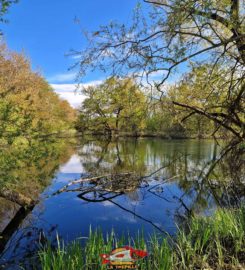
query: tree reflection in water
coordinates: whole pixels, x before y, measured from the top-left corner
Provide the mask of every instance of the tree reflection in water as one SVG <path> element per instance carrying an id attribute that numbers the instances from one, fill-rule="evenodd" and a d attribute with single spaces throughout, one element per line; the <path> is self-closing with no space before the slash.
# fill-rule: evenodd
<path id="1" fill-rule="evenodd" d="M 15 144 L 11 145 L 5 145 L 0 147 L 0 190 L 5 188 L 38 201 L 39 194 L 49 185 L 51 180 L 54 176 L 61 163 L 66 163 L 74 151 L 71 140 L 70 142 L 60 139 L 49 138 L 45 140 L 40 139 L 28 141 L 24 139 L 20 140 Z M 22 245 L 26 251 L 22 250 L 23 253 L 30 254 L 34 247 L 39 241 L 41 233 L 40 228 L 36 228 L 30 219 L 28 221 L 28 226 L 25 222 L 26 217 L 30 214 L 33 209 L 34 205 L 28 208 L 19 205 L 6 199 L 0 197 L 0 227 L 1 231 L 0 240 L 0 253 L 2 252 L 0 259 L 0 266 L 5 267 L 1 259 L 4 255 L 8 253 L 9 249 L 12 249 L 11 253 L 14 254 L 22 242 L 26 242 L 26 245 Z M 25 239 L 32 239 L 30 242 Z M 50 230 L 53 231 L 53 225 Z"/>
<path id="2" fill-rule="evenodd" d="M 172 182 L 177 182 L 179 187 L 184 191 L 180 198 L 172 193 L 172 199 L 173 203 L 179 202 L 179 206 L 176 210 L 176 216 L 183 218 L 184 216 L 188 217 L 194 213 L 199 213 L 208 208 L 209 200 L 214 200 L 217 205 L 222 207 L 240 204 L 244 198 L 245 192 L 244 177 L 243 173 L 244 165 L 242 154 L 238 155 L 238 151 L 243 151 L 239 148 L 231 147 L 232 150 L 218 146 L 216 142 L 206 145 L 208 149 L 203 148 L 204 153 L 200 151 L 201 147 L 197 145 L 192 149 L 191 140 L 189 146 L 178 143 L 173 144 L 159 145 L 159 140 L 144 140 L 140 141 L 132 140 L 118 140 L 114 141 L 92 141 L 84 143 L 80 148 L 79 152 L 83 165 L 91 175 L 101 175 L 111 173 L 114 179 L 107 178 L 107 187 L 110 183 L 110 189 L 102 185 L 100 181 L 94 183 L 94 186 L 82 187 L 79 197 L 84 200 L 91 202 L 99 202 L 107 200 L 115 204 L 112 199 L 118 196 L 126 194 L 129 197 L 138 190 L 144 193 L 148 192 L 166 201 L 170 202 L 170 200 L 164 196 L 164 190 L 167 183 Z M 133 176 L 122 179 L 119 173 L 131 172 Z M 191 204 L 187 206 L 184 201 L 191 201 Z M 156 185 L 151 185 L 152 181 L 158 181 Z M 205 141 L 199 141 L 197 144 L 205 144 Z M 151 164 L 150 168 L 146 165 L 149 165 L 149 159 Z M 181 214 L 180 209 L 185 211 Z M 182 145 L 182 149 L 178 148 Z M 145 174 L 149 174 L 148 178 Z M 108 191 L 110 195 L 108 198 Z"/>
<path id="3" fill-rule="evenodd" d="M 49 240 L 55 243 L 56 231 L 60 231 L 60 227 L 64 226 L 66 233 L 78 237 L 84 227 L 79 227 L 79 232 L 74 230 L 75 222 L 84 226 L 97 225 L 99 218 L 104 218 L 113 224 L 115 215 L 130 217 L 137 221 L 134 227 L 139 228 L 140 224 L 144 224 L 162 233 L 167 234 L 171 233 L 163 222 L 167 219 L 176 219 L 172 222 L 184 225 L 189 216 L 194 214 L 209 214 L 217 205 L 225 207 L 240 203 L 244 198 L 244 180 L 242 176 L 243 163 L 232 150 L 221 161 L 217 162 L 222 153 L 221 147 L 211 141 L 200 141 L 192 140 L 180 141 L 176 140 L 170 141 L 158 139 L 121 139 L 113 141 L 93 138 L 89 140 L 83 139 L 77 143 L 76 158 L 80 160 L 81 174 L 68 174 L 66 179 L 62 179 L 65 175 L 56 171 L 59 165 L 66 162 L 75 150 L 64 141 L 47 145 L 43 144 L 37 145 L 36 151 L 32 150 L 26 155 L 15 153 L 14 157 L 22 167 L 14 166 L 11 161 L 8 166 L 3 163 L 8 172 L 4 179 L 17 189 L 35 196 L 43 190 L 54 176 L 61 178 L 61 183 L 57 184 L 54 180 L 42 196 L 41 201 L 21 224 L 11 237 L 1 258 L 9 263 L 14 259 L 19 260 L 34 254 L 36 250 L 40 247 L 40 243 L 44 243 Z M 104 215 L 100 213 L 105 205 L 113 206 L 114 211 L 106 210 Z M 64 212 L 60 219 L 54 216 Z M 161 208 L 172 213 L 167 215 Z M 120 228 L 130 223 L 124 222 Z M 67 219 L 71 220 L 66 226 Z M 87 206 L 90 210 L 86 213 Z M 90 177 L 96 177 L 90 181 Z M 74 197 L 80 199 L 74 201 Z"/>

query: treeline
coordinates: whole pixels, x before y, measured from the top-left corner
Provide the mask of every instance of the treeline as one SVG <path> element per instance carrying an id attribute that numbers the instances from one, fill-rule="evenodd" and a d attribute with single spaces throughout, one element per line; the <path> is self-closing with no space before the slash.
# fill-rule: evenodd
<path id="1" fill-rule="evenodd" d="M 87 132 L 107 134 L 118 133 L 122 131 L 127 132 L 133 132 L 137 133 L 145 128 L 145 119 L 147 111 L 146 98 L 142 92 L 132 79 L 126 79 L 110 78 L 100 85 L 88 87 L 83 92 L 87 97 L 81 105 L 79 116 L 76 123 L 76 128 L 82 132 Z"/>
<path id="2" fill-rule="evenodd" d="M 56 133 L 71 128 L 75 119 L 76 114 L 74 109 L 70 106 L 68 102 L 60 99 L 50 86 L 40 74 L 32 71 L 29 60 L 22 54 L 10 52 L 3 43 L 0 47 L 0 135 L 1 145 L 6 143 L 10 144 L 13 143 L 16 138 L 21 137 L 29 138 L 45 134 Z"/>
<path id="3" fill-rule="evenodd" d="M 18 203 L 20 207 L 13 218 L 14 222 L 10 221 L 11 228 L 16 228 L 37 202 L 38 194 L 46 187 L 60 163 L 67 161 L 73 150 L 69 140 L 59 140 L 48 135 L 56 134 L 73 129 L 76 115 L 76 111 L 71 107 L 67 101 L 61 100 L 51 87 L 39 73 L 32 71 L 29 60 L 22 54 L 10 52 L 3 43 L 0 47 L 0 196 L 1 204 L 0 219 L 7 221 L 6 216 L 7 212 L 12 213 Z M 1 233 L 0 252 L 1 252 L 14 231 L 9 231 L 7 226 Z M 0 221 L 0 226 L 4 225 Z"/>
<path id="4" fill-rule="evenodd" d="M 209 137 L 215 133 L 217 137 L 229 136 L 229 133 L 224 133 L 224 129 L 205 115 L 191 111 L 187 108 L 178 106 L 178 104 L 187 104 L 199 109 L 204 112 L 208 110 L 215 114 L 222 113 L 219 107 L 226 98 L 224 94 L 214 91 L 222 84 L 223 78 L 218 76 L 212 82 L 208 81 L 208 84 L 206 78 L 212 67 L 208 65 L 202 65 L 198 66 L 193 66 L 191 72 L 185 75 L 177 82 L 161 90 L 163 92 L 155 91 L 151 92 L 145 87 L 139 87 L 135 80 L 131 78 L 119 78 L 113 77 L 108 79 L 100 85 L 87 87 L 83 92 L 87 97 L 80 107 L 79 116 L 76 122 L 76 127 L 78 131 L 85 133 L 115 135 L 148 136 L 159 136 L 175 138 L 185 138 L 189 137 L 202 138 Z M 213 70 L 212 73 L 219 71 Z"/>
<path id="5" fill-rule="evenodd" d="M 63 132 L 75 127 L 80 132 L 84 133 L 123 136 L 160 136 L 168 138 L 185 138 L 196 137 L 200 138 L 209 137 L 215 133 L 217 137 L 229 136 L 229 132 L 224 132 L 225 121 L 221 125 L 204 115 L 206 111 L 212 112 L 212 115 L 224 115 L 221 109 L 227 98 L 224 93 L 214 90 L 220 88 L 224 79 L 220 74 L 226 75 L 226 71 L 220 72 L 221 68 L 204 65 L 193 66 L 191 72 L 185 75 L 177 82 L 161 89 L 150 91 L 147 86 L 138 83 L 132 78 L 111 77 L 99 85 L 88 87 L 82 91 L 87 97 L 81 105 L 78 113 L 71 107 L 67 101 L 61 100 L 51 87 L 40 74 L 31 70 L 29 60 L 22 54 L 10 52 L 3 43 L 0 47 L 0 145 L 11 144 L 18 138 L 32 138 L 50 134 Z M 207 80 L 207 75 L 212 71 L 213 80 Z M 201 112 L 189 111 L 192 107 L 197 108 Z M 244 118 L 239 111 L 236 116 L 240 119 Z M 178 104 L 188 104 L 186 108 Z M 232 126 L 235 132 L 236 127 Z"/>

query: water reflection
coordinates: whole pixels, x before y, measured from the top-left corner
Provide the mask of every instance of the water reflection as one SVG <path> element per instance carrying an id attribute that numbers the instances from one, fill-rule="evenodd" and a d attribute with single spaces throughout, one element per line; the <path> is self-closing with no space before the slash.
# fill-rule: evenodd
<path id="1" fill-rule="evenodd" d="M 78 152 L 81 158 L 82 165 L 89 174 L 96 175 L 103 175 L 108 173 L 117 174 L 123 172 L 132 172 L 136 175 L 134 181 L 128 179 L 127 185 L 122 192 L 127 195 L 129 188 L 132 192 L 138 188 L 142 189 L 141 183 L 143 179 L 143 186 L 146 181 L 148 186 L 152 185 L 155 180 L 158 184 L 156 189 L 149 188 L 148 192 L 166 201 L 168 199 L 164 197 L 164 190 L 163 186 L 166 185 L 166 178 L 168 183 L 177 183 L 179 188 L 185 192 L 179 199 L 175 193 L 172 197 L 183 207 L 190 212 L 191 211 L 185 203 L 183 198 L 188 198 L 193 201 L 193 206 L 197 212 L 199 207 L 203 208 L 207 207 L 210 200 L 208 189 L 204 193 L 203 184 L 199 181 L 200 176 L 206 169 L 210 161 L 215 160 L 217 153 L 217 146 L 214 142 L 206 141 L 166 141 L 154 139 L 148 140 L 127 140 L 111 142 L 101 141 L 92 141 L 82 144 Z M 120 177 L 118 182 L 113 181 L 114 186 L 121 184 Z M 116 192 L 116 188 L 110 190 Z M 83 197 L 85 190 L 80 197 Z M 98 188 L 94 191 L 98 192 Z"/>
<path id="2" fill-rule="evenodd" d="M 33 208 L 34 207 L 27 208 L 23 207 L 15 202 L 9 200 L 9 197 L 4 197 L 5 193 L 1 190 L 9 190 L 21 195 L 22 196 L 36 200 L 41 192 L 48 186 L 60 164 L 67 162 L 74 151 L 71 142 L 56 139 L 42 140 L 32 140 L 28 141 L 24 138 L 10 146 L 6 145 L 1 146 L 0 151 L 0 193 L 3 197 L 0 197 L 0 229 L 1 233 L 0 244 L 0 253 L 4 250 L 8 240 L 10 239 L 8 246 L 12 246 L 18 251 L 18 240 L 14 246 L 11 236 L 18 234 L 19 226 L 22 224 L 24 228 L 26 218 Z M 2 255 L 8 251 L 8 247 L 7 247 Z M 30 236 L 30 231 L 26 234 Z"/>
<path id="3" fill-rule="evenodd" d="M 40 166 L 35 178 L 50 179 L 59 163 L 60 167 L 53 178 L 52 182 L 43 193 L 40 201 L 11 238 L 1 258 L 2 262 L 12 262 L 30 254 L 34 255 L 40 243 L 56 238 L 56 231 L 66 242 L 82 235 L 88 235 L 90 227 L 101 227 L 105 234 L 113 228 L 117 234 L 128 232 L 133 236 L 143 227 L 146 236 L 153 231 L 157 230 L 161 233 L 174 234 L 176 230 L 176 223 L 180 224 L 193 213 L 202 214 L 210 214 L 217 204 L 224 204 L 229 197 L 229 203 L 234 199 L 226 185 L 231 176 L 224 163 L 215 166 L 213 171 L 209 172 L 213 162 L 219 154 L 219 148 L 213 141 L 179 140 L 142 139 L 138 140 L 128 139 L 109 141 L 94 138 L 90 140 L 83 139 L 77 143 L 77 150 L 60 151 L 64 156 L 57 154 L 57 158 L 53 157 L 47 160 L 45 164 L 53 168 L 49 170 Z M 236 195 L 240 201 L 244 194 Z M 87 180 L 92 177 L 96 177 L 91 180 Z"/>

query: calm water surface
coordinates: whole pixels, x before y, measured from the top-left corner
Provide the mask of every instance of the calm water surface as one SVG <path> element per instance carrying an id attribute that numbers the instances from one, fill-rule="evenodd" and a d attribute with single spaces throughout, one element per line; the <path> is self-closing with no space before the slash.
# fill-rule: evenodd
<path id="1" fill-rule="evenodd" d="M 191 211 L 200 214 L 210 214 L 216 206 L 216 200 L 209 185 L 203 181 L 203 175 L 208 169 L 210 162 L 217 154 L 217 147 L 213 141 L 203 140 L 193 140 L 127 139 L 111 142 L 101 139 L 80 140 L 67 151 L 66 157 L 58 161 L 58 157 L 52 156 L 43 166 L 33 165 L 37 170 L 35 178 L 42 176 L 42 170 L 57 158 L 57 163 L 49 173 L 44 174 L 47 179 L 52 178 L 40 196 L 40 201 L 26 217 L 19 227 L 12 234 L 1 257 L 0 262 L 7 269 L 18 269 L 15 264 L 25 259 L 25 263 L 35 254 L 40 244 L 48 240 L 54 241 L 57 233 L 66 242 L 82 236 L 88 236 L 90 227 L 94 228 L 100 227 L 105 234 L 113 229 L 118 235 L 129 232 L 133 236 L 142 228 L 146 237 L 154 231 L 161 233 L 169 233 L 174 235 L 176 231 L 176 224 L 181 224 Z M 120 175 L 127 172 L 132 173 L 128 176 L 116 176 L 112 179 L 103 178 L 102 180 L 71 185 L 67 190 L 58 194 L 53 194 L 71 181 L 90 176 L 100 176 L 109 174 Z M 6 213 L 13 211 L 13 207 L 9 207 L 0 201 L 4 214 L 0 212 L 1 226 L 6 225 Z M 216 172 L 212 178 L 220 178 L 220 172 Z M 35 185 L 30 193 L 35 192 Z M 27 167 L 26 176 L 30 172 Z"/>

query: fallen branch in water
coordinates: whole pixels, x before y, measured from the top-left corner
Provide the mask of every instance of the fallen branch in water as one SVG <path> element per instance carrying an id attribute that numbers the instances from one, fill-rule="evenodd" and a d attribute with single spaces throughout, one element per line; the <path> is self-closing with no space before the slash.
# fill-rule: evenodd
<path id="1" fill-rule="evenodd" d="M 104 175 L 102 176 L 93 177 L 87 178 L 81 178 L 70 182 L 62 188 L 58 190 L 51 195 L 52 196 L 59 194 L 63 192 L 70 186 L 72 186 L 72 185 L 81 183 L 86 182 L 95 181 L 108 176 L 110 175 Z"/>
<path id="2" fill-rule="evenodd" d="M 120 176 L 127 176 L 134 175 L 136 181 L 136 179 L 139 181 L 146 181 L 145 179 L 152 177 L 155 174 L 165 168 L 169 166 L 171 163 L 168 164 L 163 166 L 158 169 L 150 174 L 145 176 L 138 176 L 138 177 L 132 172 L 121 173 L 117 173 L 113 174 L 114 173 L 99 176 L 84 178 L 80 178 L 80 179 L 69 182 L 69 183 L 60 189 L 56 191 L 49 196 L 48 197 L 54 196 L 59 194 L 63 192 L 72 191 L 79 191 L 79 189 L 68 190 L 69 187 L 73 185 L 81 183 L 88 182 L 98 181 L 104 178 L 111 178 L 109 182 L 107 183 L 111 182 L 110 183 L 115 181 L 115 179 L 111 179 L 116 177 L 120 179 Z M 178 176 L 175 176 L 165 180 L 167 180 L 167 181 L 175 178 Z M 182 156 L 179 157 L 174 160 L 175 161 L 176 161 L 182 157 Z M 121 190 L 117 191 L 113 190 L 115 192 L 121 192 Z"/>
<path id="3" fill-rule="evenodd" d="M 59 194 L 67 190 L 67 188 L 75 184 L 83 183 L 86 182 L 97 181 L 104 178 L 108 177 L 123 176 L 130 175 L 133 173 L 127 172 L 128 173 L 112 174 L 103 175 L 99 176 L 86 178 L 80 178 L 80 179 L 69 182 L 69 183 L 60 189 L 50 195 L 53 196 Z"/>

